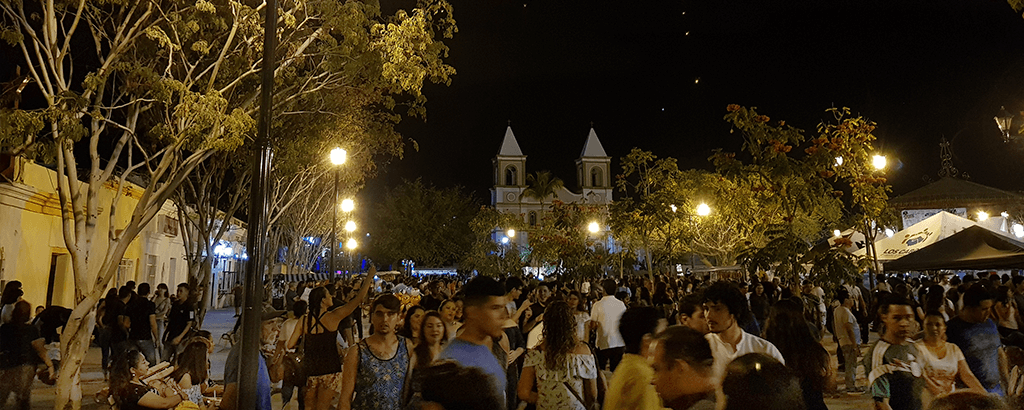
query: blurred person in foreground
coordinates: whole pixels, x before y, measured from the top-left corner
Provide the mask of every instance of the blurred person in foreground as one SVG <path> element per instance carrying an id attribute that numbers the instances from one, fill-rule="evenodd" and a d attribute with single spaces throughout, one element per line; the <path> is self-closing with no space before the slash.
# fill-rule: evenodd
<path id="1" fill-rule="evenodd" d="M 830 354 L 812 334 L 811 327 L 817 325 L 806 321 L 803 304 L 793 299 L 783 299 L 771 307 L 765 326 L 764 337 L 778 348 L 798 379 L 805 405 L 807 410 L 827 410 L 824 400 L 824 391 L 834 391 L 834 380 Z M 812 306 L 814 310 L 818 306 Z"/>
<path id="2" fill-rule="evenodd" d="M 443 361 L 430 366 L 423 370 L 422 396 L 424 401 L 419 409 L 428 410 L 491 410 L 501 408 L 502 399 L 496 395 L 490 384 L 489 377 L 477 367 L 464 367 L 453 361 Z"/>
<path id="3" fill-rule="evenodd" d="M 563 409 L 586 410 L 590 408 L 597 402 L 597 370 L 594 357 L 586 344 L 577 339 L 574 311 L 566 302 L 559 300 L 549 304 L 545 311 L 545 326 L 543 330 L 543 342 L 535 349 L 529 351 L 526 355 L 517 391 L 519 398 L 536 406 L 537 410 L 559 410 Z"/>
<path id="4" fill-rule="evenodd" d="M 925 384 L 918 358 L 922 355 L 909 339 L 915 322 L 913 308 L 908 300 L 895 296 L 880 301 L 878 310 L 885 331 L 880 335 L 880 339 L 870 346 L 863 362 L 868 378 L 869 392 L 874 402 L 874 409 L 879 410 L 918 410 L 922 408 L 921 398 Z"/>
<path id="5" fill-rule="evenodd" d="M 706 337 L 711 347 L 715 360 L 714 367 L 716 379 L 720 379 L 724 372 L 725 368 L 734 358 L 749 353 L 764 353 L 785 364 L 785 359 L 774 344 L 768 341 L 744 331 L 739 324 L 739 318 L 745 317 L 748 313 L 748 307 L 747 300 L 737 287 L 731 283 L 719 281 L 715 283 L 705 290 L 703 297 L 704 309 L 710 332 Z"/>
<path id="6" fill-rule="evenodd" d="M 610 380 L 603 407 L 604 410 L 653 409 L 663 408 L 660 398 L 651 382 L 654 376 L 654 370 L 647 361 L 650 346 L 654 337 L 664 326 L 664 321 L 660 319 L 658 309 L 651 307 L 637 307 L 628 309 L 624 312 L 619 324 L 619 331 L 625 343 L 624 355 Z"/>
<path id="7" fill-rule="evenodd" d="M 648 362 L 653 370 L 653 377 L 651 381 L 665 406 L 673 410 L 714 410 L 716 406 L 715 382 L 713 376 L 714 357 L 710 345 L 702 333 L 691 328 L 677 325 L 669 327 L 655 336 L 647 351 Z"/>
<path id="8" fill-rule="evenodd" d="M 790 369 L 772 357 L 759 353 L 751 353 L 739 357 L 727 365 L 726 372 L 718 393 L 717 410 L 804 410 L 805 406 L 798 378 Z"/>
<path id="9" fill-rule="evenodd" d="M 988 394 L 971 391 L 958 391 L 940 397 L 933 401 L 927 410 L 1009 410 L 1011 407 L 1006 404 L 998 397 Z M 1020 403 L 1015 403 L 1014 408 L 1021 408 Z"/>
<path id="10" fill-rule="evenodd" d="M 19 300 L 12 305 L 10 322 L 0 325 L 0 381 L 0 409 L 6 403 L 9 395 L 13 393 L 17 403 L 16 408 L 20 410 L 28 410 L 31 404 L 30 397 L 33 380 L 36 374 L 36 363 L 42 362 L 47 364 L 47 372 L 49 379 L 56 377 L 54 367 L 47 354 L 44 344 L 44 339 L 36 327 L 28 324 L 31 312 L 30 302 Z"/>
<path id="11" fill-rule="evenodd" d="M 438 359 L 450 359 L 464 367 L 477 368 L 488 377 L 495 396 L 500 398 L 501 405 L 495 408 L 505 409 L 507 376 L 505 370 L 505 358 L 499 359 L 493 350 L 495 342 L 504 334 L 503 325 L 507 315 L 504 287 L 493 279 L 485 276 L 478 276 L 467 283 L 462 289 L 464 296 L 464 323 L 460 334 L 448 343 L 444 350 L 439 354 Z"/>
<path id="12" fill-rule="evenodd" d="M 994 302 L 994 297 L 982 287 L 976 284 L 968 289 L 963 295 L 963 306 L 958 315 L 946 323 L 946 334 L 948 342 L 956 344 L 961 350 L 971 371 L 977 378 L 987 392 L 1003 396 L 1009 372 L 1007 359 L 996 323 L 991 319 Z"/>
<path id="13" fill-rule="evenodd" d="M 935 397 L 953 392 L 957 378 L 970 388 L 979 393 L 985 393 L 985 389 L 970 370 L 962 352 L 958 346 L 945 340 L 946 327 L 943 313 L 938 311 L 931 311 L 925 314 L 924 323 L 924 338 L 914 344 L 920 353 L 919 359 L 921 363 L 927 389 L 922 393 L 922 407 L 928 407 Z"/>

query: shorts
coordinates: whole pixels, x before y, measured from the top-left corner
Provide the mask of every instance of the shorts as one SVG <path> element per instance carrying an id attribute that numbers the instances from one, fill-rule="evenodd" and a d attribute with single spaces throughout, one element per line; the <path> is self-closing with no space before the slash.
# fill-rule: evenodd
<path id="1" fill-rule="evenodd" d="M 337 392 L 340 392 L 342 383 L 342 375 L 341 371 L 336 373 L 332 373 L 321 375 L 308 377 L 306 384 L 307 389 L 313 389 L 322 388 Z"/>

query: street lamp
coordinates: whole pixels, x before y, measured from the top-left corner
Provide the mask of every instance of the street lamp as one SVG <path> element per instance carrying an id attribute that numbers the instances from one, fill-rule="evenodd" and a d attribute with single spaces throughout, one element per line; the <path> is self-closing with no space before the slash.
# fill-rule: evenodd
<path id="1" fill-rule="evenodd" d="M 1001 111 L 999 115 L 995 116 L 994 119 L 997 125 L 1003 136 L 1004 142 L 1009 142 L 1015 137 L 1011 134 L 1012 132 L 1012 123 L 1014 116 L 1007 111 L 1005 107 L 1001 107 Z"/>
<path id="2" fill-rule="evenodd" d="M 358 245 L 357 241 L 353 238 L 349 238 L 346 244 L 346 248 L 349 252 L 349 272 L 354 270 L 352 265 L 353 263 L 352 252 L 356 249 Z"/>
<path id="3" fill-rule="evenodd" d="M 342 212 L 347 212 L 345 213 L 352 212 L 354 209 L 354 201 L 351 199 L 347 199 L 342 200 L 340 207 Z"/>
<path id="4" fill-rule="evenodd" d="M 872 158 L 872 163 L 873 167 L 877 170 L 884 170 L 887 165 L 887 158 L 882 155 L 874 155 Z"/>
<path id="5" fill-rule="evenodd" d="M 588 232 L 597 234 L 600 230 L 600 225 L 595 221 L 588 223 Z"/>
<path id="6" fill-rule="evenodd" d="M 508 229 L 506 233 L 506 235 L 510 238 L 514 238 L 516 234 L 516 233 L 515 229 Z"/>
<path id="7" fill-rule="evenodd" d="M 356 224 L 355 222 L 350 220 L 346 222 L 345 227 L 346 232 L 350 233 L 356 230 Z"/>
<path id="8" fill-rule="evenodd" d="M 337 147 L 330 151 L 329 159 L 334 166 L 334 199 L 331 204 L 337 203 L 338 197 L 338 188 L 339 182 L 340 166 L 346 162 L 347 152 L 343 148 Z M 331 247 L 330 268 L 332 281 L 334 280 L 336 272 L 335 255 L 337 252 L 337 211 L 332 205 L 332 234 Z"/>
<path id="9" fill-rule="evenodd" d="M 989 218 L 989 214 L 987 212 L 983 211 L 978 211 L 977 213 L 977 217 L 979 221 L 984 221 L 988 219 Z"/>
<path id="10" fill-rule="evenodd" d="M 709 206 L 705 203 L 700 203 L 696 209 L 697 215 L 702 216 L 707 216 L 710 214 L 711 210 Z"/>

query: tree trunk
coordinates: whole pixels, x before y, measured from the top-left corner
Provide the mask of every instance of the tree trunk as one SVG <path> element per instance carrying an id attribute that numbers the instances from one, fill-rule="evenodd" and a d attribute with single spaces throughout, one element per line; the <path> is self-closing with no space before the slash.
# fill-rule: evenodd
<path id="1" fill-rule="evenodd" d="M 212 259 L 208 256 L 201 259 L 198 276 L 196 274 L 197 286 L 203 286 L 204 291 L 200 296 L 197 308 L 197 327 L 201 328 L 207 311 L 216 290 L 211 287 L 212 263 Z"/>
<path id="2" fill-rule="evenodd" d="M 61 336 L 61 361 L 54 407 L 55 410 L 65 410 L 69 408 L 73 410 L 79 410 L 81 406 L 82 393 L 81 388 L 81 366 L 88 351 L 95 323 L 95 308 L 102 292 L 91 292 L 73 311 L 67 323 Z"/>

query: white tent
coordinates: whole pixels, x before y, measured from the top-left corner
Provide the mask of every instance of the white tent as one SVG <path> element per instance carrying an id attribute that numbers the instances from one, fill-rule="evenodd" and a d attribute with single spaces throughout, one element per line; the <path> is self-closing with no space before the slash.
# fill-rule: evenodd
<path id="1" fill-rule="evenodd" d="M 971 226 L 976 226 L 975 222 L 947 212 L 942 211 L 910 227 L 898 232 L 891 237 L 876 239 L 875 243 L 877 259 L 882 262 L 894 260 L 935 243 Z M 866 247 L 853 252 L 857 256 L 866 256 Z"/>

